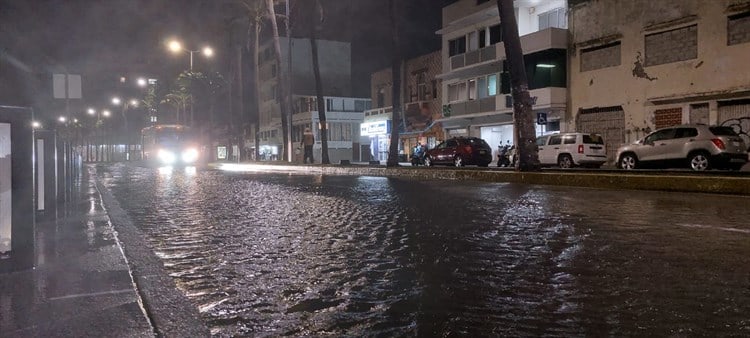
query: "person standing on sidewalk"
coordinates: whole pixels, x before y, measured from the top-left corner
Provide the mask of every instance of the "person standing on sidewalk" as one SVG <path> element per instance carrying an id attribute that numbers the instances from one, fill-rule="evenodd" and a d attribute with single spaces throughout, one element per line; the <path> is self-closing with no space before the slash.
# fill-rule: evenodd
<path id="1" fill-rule="evenodd" d="M 303 135 L 302 142 L 301 142 L 304 148 L 304 152 L 303 163 L 307 164 L 307 159 L 310 158 L 310 164 L 314 164 L 313 153 L 313 146 L 315 142 L 314 135 L 309 128 L 305 128 Z"/>

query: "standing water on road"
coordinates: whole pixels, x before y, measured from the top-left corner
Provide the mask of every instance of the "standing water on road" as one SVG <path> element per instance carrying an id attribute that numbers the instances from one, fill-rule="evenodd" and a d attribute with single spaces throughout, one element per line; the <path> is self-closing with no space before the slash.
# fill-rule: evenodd
<path id="1" fill-rule="evenodd" d="M 456 181 L 422 181 L 396 178 L 273 174 L 230 174 L 210 171 L 186 172 L 124 166 L 105 167 L 99 175 L 149 241 L 178 286 L 198 306 L 214 335 L 291 336 L 514 336 L 750 335 L 750 199 L 737 197 L 631 191 L 617 191 Z"/>

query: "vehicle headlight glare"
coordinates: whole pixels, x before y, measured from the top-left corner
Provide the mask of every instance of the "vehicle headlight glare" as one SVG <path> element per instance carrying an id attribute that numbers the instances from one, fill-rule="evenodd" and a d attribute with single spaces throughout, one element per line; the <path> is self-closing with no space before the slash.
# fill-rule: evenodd
<path id="1" fill-rule="evenodd" d="M 170 151 L 162 149 L 158 151 L 158 157 L 163 163 L 167 164 L 171 164 L 175 162 L 176 161 L 176 157 L 174 153 Z"/>
<path id="2" fill-rule="evenodd" d="M 198 152 L 195 148 L 191 148 L 182 152 L 182 161 L 186 163 L 191 163 L 195 162 L 198 158 Z"/>

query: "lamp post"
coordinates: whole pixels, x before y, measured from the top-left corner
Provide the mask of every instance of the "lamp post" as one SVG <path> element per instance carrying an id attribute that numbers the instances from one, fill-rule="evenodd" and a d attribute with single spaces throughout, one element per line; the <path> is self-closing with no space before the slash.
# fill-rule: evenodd
<path id="1" fill-rule="evenodd" d="M 174 53 L 185 52 L 189 52 L 190 64 L 190 71 L 194 70 L 193 69 L 193 54 L 195 53 L 202 52 L 205 57 L 210 58 L 214 55 L 214 51 L 211 47 L 207 46 L 200 50 L 192 50 L 184 48 L 180 42 L 176 40 L 173 40 L 168 43 L 168 49 Z"/>
<path id="2" fill-rule="evenodd" d="M 169 50 L 174 53 L 185 52 L 189 52 L 190 62 L 190 67 L 189 69 L 192 74 L 193 68 L 193 54 L 201 51 L 206 58 L 211 58 L 214 54 L 213 48 L 206 46 L 201 50 L 193 50 L 185 48 L 183 46 L 179 41 L 175 40 L 171 40 L 168 44 Z M 193 95 L 191 89 L 190 96 L 190 125 L 192 126 L 193 122 L 194 112 L 194 104 Z"/>
<path id="3" fill-rule="evenodd" d="M 113 105 L 122 106 L 121 113 L 123 120 L 124 132 L 126 149 L 125 153 L 127 162 L 130 160 L 130 154 L 131 138 L 129 134 L 129 126 L 127 117 L 126 112 L 128 109 L 137 108 L 140 102 L 136 99 L 132 99 L 123 101 L 118 97 L 113 97 L 111 101 Z"/>

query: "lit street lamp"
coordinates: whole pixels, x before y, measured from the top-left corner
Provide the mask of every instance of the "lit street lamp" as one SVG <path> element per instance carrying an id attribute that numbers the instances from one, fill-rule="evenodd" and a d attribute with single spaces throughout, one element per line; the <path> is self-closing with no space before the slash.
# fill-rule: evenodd
<path id="1" fill-rule="evenodd" d="M 190 56 L 190 70 L 193 71 L 193 54 L 195 53 L 202 52 L 205 57 L 209 58 L 213 56 L 214 52 L 212 48 L 207 46 L 200 50 L 192 50 L 184 48 L 180 42 L 175 40 L 173 40 L 168 43 L 168 49 L 174 53 L 184 52 L 188 52 Z"/>
<path id="2" fill-rule="evenodd" d="M 103 110 L 102 112 L 102 116 L 107 117 L 109 117 L 111 114 L 109 110 Z"/>
<path id="3" fill-rule="evenodd" d="M 121 101 L 119 97 L 113 97 L 111 101 L 112 103 L 112 104 L 116 105 L 120 105 L 121 103 Z"/>
<path id="4" fill-rule="evenodd" d="M 96 114 L 96 110 L 93 108 L 89 108 L 88 107 L 87 112 L 90 115 L 94 115 Z"/>
<path id="5" fill-rule="evenodd" d="M 137 85 L 140 87 L 146 87 L 147 85 L 147 80 L 144 78 L 138 78 L 137 81 Z"/>
<path id="6" fill-rule="evenodd" d="M 67 119 L 65 116 L 60 116 L 58 119 L 59 122 L 64 123 L 68 120 Z"/>

